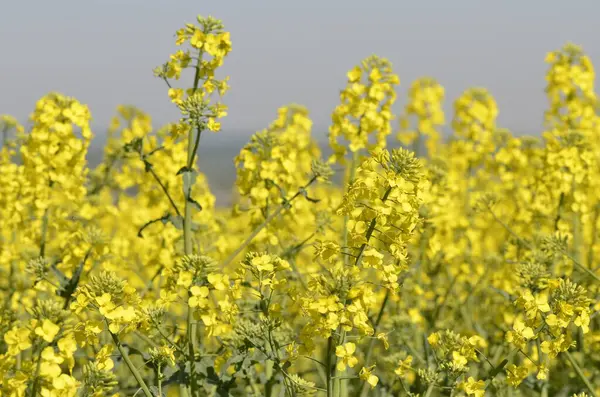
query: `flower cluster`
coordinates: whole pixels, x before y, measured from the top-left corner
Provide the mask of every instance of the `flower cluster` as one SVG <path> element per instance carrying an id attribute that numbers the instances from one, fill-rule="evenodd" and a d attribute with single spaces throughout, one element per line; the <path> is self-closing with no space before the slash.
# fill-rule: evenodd
<path id="1" fill-rule="evenodd" d="M 398 135 L 398 139 L 405 145 L 414 145 L 415 152 L 418 153 L 421 148 L 423 137 L 427 138 L 425 145 L 430 156 L 435 156 L 440 136 L 439 128 L 445 124 L 445 117 L 442 105 L 445 95 L 444 88 L 433 78 L 427 77 L 416 80 L 411 86 L 409 92 L 409 101 L 405 108 L 404 112 L 400 118 L 401 131 Z M 411 120 L 415 125 L 411 129 Z"/>
<path id="2" fill-rule="evenodd" d="M 592 397 L 600 395 L 600 277 L 597 264 L 600 257 L 600 127 L 593 65 L 581 48 L 570 45 L 548 55 L 546 130 L 541 137 L 520 136 L 498 126 L 496 102 L 488 90 L 470 87 L 456 100 L 449 139 L 442 139 L 444 87 L 432 78 L 417 79 L 411 86 L 394 147 L 389 147 L 398 78 L 387 60 L 372 55 L 350 71 L 329 131 L 330 148 L 321 148 L 313 136 L 308 109 L 299 105 L 284 106 L 266 129 L 253 135 L 233 161 L 237 178 L 231 207 L 218 207 L 197 161 L 201 134 L 219 130 L 226 108 L 218 98 L 228 90 L 228 78 L 218 76 L 231 47 L 230 36 L 217 19 L 200 17 L 176 32 L 176 44 L 182 48 L 154 73 L 168 85 L 168 95 L 180 111 L 180 121 L 155 129 L 149 114 L 131 105 L 120 106 L 110 126 L 101 164 L 91 170 L 85 160 L 92 139 L 90 110 L 75 99 L 54 92 L 38 100 L 27 129 L 9 115 L 0 118 L 0 396 L 30 397 L 173 396 L 375 396 L 553 396 Z M 333 162 L 343 166 L 343 177 L 334 176 Z M 320 158 L 329 149 L 329 162 Z"/>
<path id="3" fill-rule="evenodd" d="M 391 64 L 387 59 L 374 56 L 370 56 L 362 61 L 360 65 L 356 66 L 347 73 L 348 82 L 346 87 L 340 94 L 340 103 L 335 109 L 332 115 L 333 123 L 329 130 L 329 140 L 333 153 L 331 161 L 343 163 L 348 149 L 354 153 L 364 148 L 373 149 L 377 147 L 382 148 L 386 146 L 386 138 L 392 131 L 391 122 L 393 115 L 391 108 L 396 99 L 395 86 L 399 84 L 399 77 L 393 73 Z M 341 137 L 348 142 L 348 147 L 338 141 Z M 374 135 L 375 142 L 368 141 Z"/>

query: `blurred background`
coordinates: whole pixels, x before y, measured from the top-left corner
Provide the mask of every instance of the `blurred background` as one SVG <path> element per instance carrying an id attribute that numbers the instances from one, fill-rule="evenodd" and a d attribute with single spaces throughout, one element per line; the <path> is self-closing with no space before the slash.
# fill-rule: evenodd
<path id="1" fill-rule="evenodd" d="M 594 61 L 600 60 L 600 36 L 597 29 L 600 2 L 592 0 L 513 0 L 493 1 L 471 0 L 305 0 L 301 1 L 257 0 L 170 1 L 164 0 L 58 0 L 53 2 L 0 0 L 2 15 L 0 26 L 0 114 L 9 113 L 25 123 L 37 99 L 50 91 L 57 91 L 77 98 L 91 107 L 95 137 L 89 159 L 93 166 L 99 161 L 107 127 L 118 104 L 132 104 L 149 113 L 156 127 L 178 119 L 178 111 L 170 102 L 163 82 L 153 77 L 152 69 L 164 62 L 175 49 L 174 32 L 186 22 L 194 22 L 197 14 L 212 15 L 223 20 L 232 37 L 233 49 L 222 70 L 230 77 L 231 89 L 223 100 L 230 107 L 221 133 L 203 137 L 199 153 L 201 170 L 206 173 L 220 204 L 228 200 L 235 176 L 232 159 L 253 133 L 266 127 L 275 118 L 277 108 L 290 102 L 308 106 L 314 123 L 313 135 L 325 143 L 331 112 L 337 103 L 339 90 L 345 85 L 345 73 L 367 55 L 376 54 L 390 59 L 401 81 L 395 110 L 400 113 L 410 82 L 428 74 L 445 86 L 447 120 L 451 117 L 452 101 L 470 86 L 485 86 L 495 96 L 500 109 L 499 124 L 518 134 L 539 134 L 546 104 L 544 94 L 545 54 L 570 42 L 581 45 Z"/>

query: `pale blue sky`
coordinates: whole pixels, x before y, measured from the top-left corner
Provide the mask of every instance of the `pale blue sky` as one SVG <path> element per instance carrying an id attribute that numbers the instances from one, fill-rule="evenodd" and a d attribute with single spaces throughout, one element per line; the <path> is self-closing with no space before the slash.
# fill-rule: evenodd
<path id="1" fill-rule="evenodd" d="M 10 113 L 24 120 L 32 109 L 36 99 L 53 89 L 71 95 L 90 105 L 97 133 L 101 134 L 119 103 L 134 104 L 149 112 L 158 125 L 176 119 L 178 114 L 167 98 L 164 84 L 152 76 L 152 68 L 163 62 L 174 49 L 174 32 L 186 22 L 194 22 L 196 14 L 213 15 L 223 20 L 232 35 L 233 50 L 223 69 L 231 78 L 231 90 L 225 98 L 231 112 L 223 124 L 227 134 L 247 135 L 266 126 L 274 117 L 279 106 L 292 102 L 308 105 L 315 122 L 315 133 L 326 131 L 347 71 L 364 57 L 373 53 L 390 58 L 401 80 L 399 110 L 411 81 L 424 74 L 436 77 L 447 89 L 446 109 L 450 110 L 452 101 L 465 89 L 474 85 L 487 87 L 499 101 L 501 124 L 513 129 L 533 133 L 540 124 L 545 103 L 544 92 L 545 53 L 570 41 L 581 45 L 600 65 L 600 0 L 420 0 L 416 1 L 390 0 L 195 0 L 88 0 L 22 1 L 0 0 L 2 15 L 0 23 L 0 113 Z"/>

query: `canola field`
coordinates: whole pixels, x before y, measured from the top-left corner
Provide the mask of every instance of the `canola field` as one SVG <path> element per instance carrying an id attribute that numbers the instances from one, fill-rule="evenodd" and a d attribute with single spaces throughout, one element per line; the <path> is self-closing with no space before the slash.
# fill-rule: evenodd
<path id="1" fill-rule="evenodd" d="M 237 195 L 229 208 L 215 208 L 215 198 L 198 163 L 198 147 L 220 130 L 226 111 L 228 79 L 219 72 L 232 48 L 230 36 L 219 19 L 199 17 L 176 32 L 173 54 L 153 72 L 182 118 L 156 129 L 149 115 L 131 105 L 118 107 L 100 165 L 90 169 L 85 158 L 92 138 L 89 108 L 74 98 L 51 92 L 36 103 L 27 129 L 10 116 L 1 116 L 0 194 L 0 397 L 110 396 L 315 396 L 330 397 L 453 396 L 594 397 L 600 395 L 600 109 L 592 63 L 579 46 L 569 44 L 547 55 L 545 128 L 536 137 L 517 137 L 496 123 L 498 111 L 494 98 L 485 88 L 469 88 L 458 98 L 445 98 L 443 85 L 428 76 L 411 83 L 405 108 L 395 110 L 400 81 L 388 60 L 375 55 L 351 65 L 332 116 L 327 159 L 312 136 L 309 111 L 297 103 L 280 108 L 268 128 L 255 134 L 234 159 Z M 455 112 L 444 115 L 442 103 L 452 99 Z M 452 135 L 444 140 L 440 130 L 451 125 Z"/>

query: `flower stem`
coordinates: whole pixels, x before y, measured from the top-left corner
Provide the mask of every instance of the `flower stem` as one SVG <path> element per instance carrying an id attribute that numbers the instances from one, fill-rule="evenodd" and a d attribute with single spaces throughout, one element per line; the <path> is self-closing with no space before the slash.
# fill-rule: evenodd
<path id="1" fill-rule="evenodd" d="M 269 216 L 258 226 L 254 230 L 238 248 L 221 263 L 221 268 L 225 267 L 233 261 L 252 241 L 271 221 L 282 213 L 288 206 L 293 201 L 302 194 L 303 191 L 309 186 L 316 181 L 316 177 L 313 177 L 305 186 L 298 190 L 298 192 L 288 200 L 278 206 L 276 210 L 269 214 Z"/>
<path id="2" fill-rule="evenodd" d="M 40 247 L 39 256 L 43 258 L 45 256 L 46 242 L 47 233 L 48 227 L 49 209 L 47 208 L 46 208 L 43 215 L 41 228 Z"/>
<path id="3" fill-rule="evenodd" d="M 333 364 L 334 366 L 332 379 L 334 379 L 333 384 L 333 393 L 334 397 L 347 397 L 347 392 L 343 391 L 347 389 L 347 383 L 346 383 L 349 378 L 345 376 L 346 370 L 340 372 L 337 370 L 337 366 L 338 358 L 334 356 Z M 339 342 L 338 345 L 343 345 L 346 341 L 346 331 L 341 330 Z"/>
<path id="4" fill-rule="evenodd" d="M 132 362 L 129 356 L 123 347 L 117 335 L 109 331 L 110 334 L 113 340 L 125 362 L 128 367 L 132 373 L 134 377 L 143 391 L 146 397 L 153 397 L 153 396 L 138 370 Z"/>
<path id="5" fill-rule="evenodd" d="M 366 242 L 361 245 L 360 249 L 355 262 L 355 266 L 359 266 L 362 260 L 363 254 L 375 229 L 377 219 L 375 216 L 371 221 L 366 234 Z M 392 187 L 389 187 L 384 194 L 382 198 L 382 203 L 385 203 L 389 196 L 392 190 Z"/>
<path id="6" fill-rule="evenodd" d="M 349 187 L 351 186 L 355 179 L 356 169 L 359 162 L 359 151 L 353 153 L 352 161 L 350 165 L 349 173 L 348 178 L 345 189 L 345 192 L 348 192 Z M 347 213 L 344 218 L 342 233 L 342 245 L 347 247 L 348 238 L 348 234 L 347 225 L 349 220 L 349 216 Z M 344 257 L 344 265 L 347 266 L 349 258 L 346 254 Z"/>
<path id="7" fill-rule="evenodd" d="M 379 325 L 383 317 L 384 312 L 390 297 L 390 289 L 386 289 L 386 294 L 382 303 L 377 317 L 374 326 L 374 336 L 376 337 Z M 365 358 L 365 366 L 369 365 L 372 354 L 376 340 L 376 338 L 372 338 L 369 345 Z M 361 397 L 366 397 L 368 393 L 369 388 L 369 384 L 366 382 L 364 382 L 360 394 Z"/>
<path id="8" fill-rule="evenodd" d="M 431 383 L 428 388 L 424 396 L 425 397 L 430 397 L 432 392 L 434 388 L 434 383 Z"/>
<path id="9" fill-rule="evenodd" d="M 40 346 L 40 349 L 36 366 L 36 370 L 33 381 L 32 392 L 31 397 L 36 397 L 39 383 L 39 380 L 41 368 L 41 363 L 42 359 L 41 357 L 44 346 Z"/>
<path id="10" fill-rule="evenodd" d="M 333 384 L 332 381 L 332 366 L 333 340 L 333 336 L 330 336 L 327 341 L 326 360 L 326 375 L 327 383 L 326 387 L 327 393 L 327 397 L 332 397 L 333 390 L 332 389 Z"/>
<path id="11" fill-rule="evenodd" d="M 564 352 L 564 353 L 569 361 L 573 367 L 573 368 L 582 382 L 583 382 L 588 389 L 591 396 L 592 397 L 597 397 L 597 395 L 593 386 L 587 378 L 572 355 L 567 351 Z"/>
<path id="12" fill-rule="evenodd" d="M 193 316 L 194 314 L 193 309 L 188 304 L 187 313 L 187 327 L 186 334 L 187 334 L 189 362 L 190 368 L 190 388 L 192 397 L 197 397 L 195 366 L 195 345 Z M 193 254 L 192 237 L 192 202 L 186 197 L 190 194 L 192 187 L 189 187 L 189 192 L 185 191 L 184 218 L 183 222 L 184 228 L 184 251 L 185 255 L 189 255 Z M 188 140 L 188 168 L 192 169 L 193 165 L 189 163 L 193 161 L 195 155 L 194 151 L 198 149 L 194 142 L 194 130 L 190 129 Z M 197 134 L 199 135 L 201 131 L 198 129 Z M 186 177 L 184 173 L 183 177 Z"/>
<path id="13" fill-rule="evenodd" d="M 162 373 L 161 368 L 159 363 L 157 370 L 157 375 L 158 373 L 157 380 L 158 396 L 161 397 L 163 396 L 162 391 Z"/>
<path id="14" fill-rule="evenodd" d="M 190 373 L 190 385 L 191 397 L 196 397 L 198 393 L 197 389 L 195 359 L 195 345 L 193 315 L 193 310 L 188 304 L 187 313 L 187 332 Z M 183 222 L 184 230 L 184 251 L 185 255 L 189 255 L 193 254 L 192 237 L 192 201 L 189 197 L 193 186 L 189 186 L 189 191 L 184 191 L 184 218 Z M 189 171 L 192 171 L 194 167 L 201 134 L 202 130 L 199 127 L 195 129 L 191 127 L 188 134 L 187 151 L 187 158 L 186 165 Z M 196 64 L 193 85 L 194 94 L 198 88 L 200 77 L 200 66 L 203 55 L 203 51 L 201 50 Z M 184 187 L 185 183 L 186 174 L 181 175 L 184 179 Z"/>

